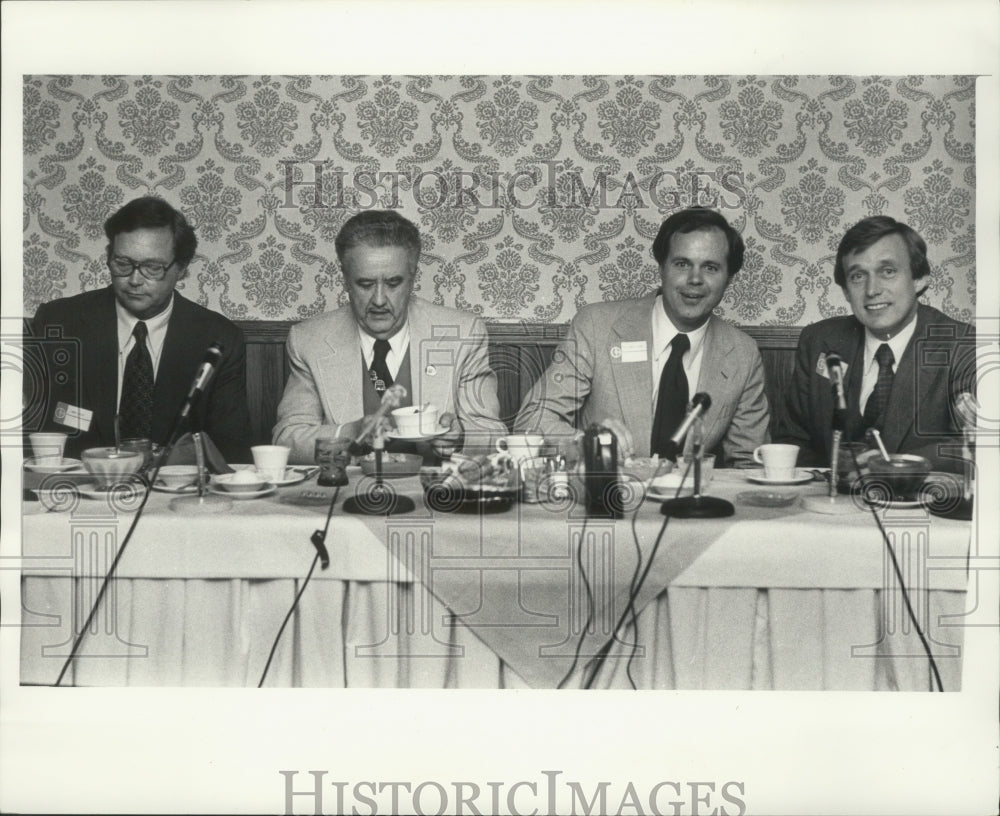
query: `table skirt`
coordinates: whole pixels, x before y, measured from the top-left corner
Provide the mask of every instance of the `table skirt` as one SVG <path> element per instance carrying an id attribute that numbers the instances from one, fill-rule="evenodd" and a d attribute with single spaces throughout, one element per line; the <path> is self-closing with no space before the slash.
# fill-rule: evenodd
<path id="1" fill-rule="evenodd" d="M 868 589 L 783 589 L 668 587 L 637 616 L 634 628 L 622 628 L 592 685 L 598 688 L 682 689 L 735 690 L 930 690 L 930 667 L 896 592 Z M 114 581 L 63 684 L 85 686 L 257 686 L 284 618 L 301 583 L 294 579 L 128 579 Z M 411 582 L 312 580 L 280 639 L 264 683 L 266 687 L 453 688 L 527 688 L 523 680 L 434 597 Z M 93 603 L 94 580 L 30 575 L 22 578 L 21 679 L 23 684 L 53 684 L 71 647 L 70 620 L 81 622 Z M 929 622 L 928 635 L 946 691 L 961 689 L 961 634 L 966 592 L 930 589 L 913 598 L 920 620 Z M 586 675 L 588 656 L 584 654 L 564 687 L 580 688 Z"/>

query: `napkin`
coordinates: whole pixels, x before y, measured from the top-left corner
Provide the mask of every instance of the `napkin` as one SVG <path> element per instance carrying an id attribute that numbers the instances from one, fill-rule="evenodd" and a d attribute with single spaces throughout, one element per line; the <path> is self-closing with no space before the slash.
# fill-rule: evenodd
<path id="1" fill-rule="evenodd" d="M 171 465 L 197 465 L 194 436 L 192 433 L 186 433 L 176 443 L 167 460 L 164 464 Z M 202 440 L 204 449 L 205 465 L 208 471 L 215 474 L 233 473 L 234 469 L 228 465 L 225 459 L 207 434 L 201 431 L 200 436 Z"/>

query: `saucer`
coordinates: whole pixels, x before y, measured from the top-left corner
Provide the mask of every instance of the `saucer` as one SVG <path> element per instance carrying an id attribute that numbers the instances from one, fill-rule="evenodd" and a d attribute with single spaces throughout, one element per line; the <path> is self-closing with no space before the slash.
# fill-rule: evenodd
<path id="1" fill-rule="evenodd" d="M 197 493 L 197 484 L 192 484 L 180 487 L 173 487 L 158 483 L 152 485 L 153 491 L 177 495 L 187 495 Z"/>
<path id="2" fill-rule="evenodd" d="M 263 487 L 254 491 L 240 492 L 228 491 L 216 485 L 210 484 L 208 488 L 208 492 L 228 498 L 236 500 L 246 500 L 264 497 L 272 494 L 276 492 L 277 488 L 274 483 L 268 483 Z"/>
<path id="3" fill-rule="evenodd" d="M 414 442 L 431 440 L 448 433 L 449 429 L 443 428 L 429 434 L 407 435 L 401 434 L 397 431 L 390 431 L 385 434 L 386 439 Z"/>
<path id="4" fill-rule="evenodd" d="M 65 472 L 78 469 L 83 467 L 83 463 L 81 460 L 69 458 L 63 458 L 59 465 L 45 465 L 35 464 L 34 458 L 30 458 L 24 461 L 24 468 L 28 471 L 45 474 L 52 474 Z"/>
<path id="5" fill-rule="evenodd" d="M 756 484 L 776 486 L 785 485 L 796 485 L 805 484 L 813 480 L 814 476 L 811 472 L 805 471 L 798 469 L 798 474 L 790 479 L 772 479 L 766 477 L 764 469 L 747 471 L 746 476 L 747 480 Z"/>
<path id="6" fill-rule="evenodd" d="M 85 483 L 76 486 L 76 491 L 83 497 L 96 500 L 106 500 L 109 496 L 128 497 L 141 497 L 146 491 L 145 485 L 139 481 L 117 483 L 110 488 L 99 488 L 96 482 Z"/>
<path id="7" fill-rule="evenodd" d="M 270 481 L 269 484 L 279 487 L 288 486 L 298 484 L 318 474 L 319 470 L 318 466 L 289 466 L 285 468 L 284 478 Z M 233 465 L 233 470 L 255 470 L 254 465 Z"/>

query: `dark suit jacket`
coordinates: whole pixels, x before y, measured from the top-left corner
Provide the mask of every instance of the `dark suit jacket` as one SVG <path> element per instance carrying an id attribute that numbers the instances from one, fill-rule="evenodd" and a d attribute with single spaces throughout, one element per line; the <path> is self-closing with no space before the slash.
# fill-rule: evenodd
<path id="1" fill-rule="evenodd" d="M 955 396 L 962 391 L 975 392 L 975 336 L 973 327 L 951 319 L 933 307 L 918 305 L 916 330 L 898 363 L 882 432 L 883 441 L 889 453 L 910 453 L 925 456 L 937 470 L 960 471 L 961 433 L 952 408 Z M 788 395 L 788 418 L 778 430 L 775 441 L 800 445 L 799 465 L 808 466 L 829 466 L 833 413 L 833 396 L 831 381 L 817 369 L 820 354 L 836 352 L 847 365 L 846 383 L 848 405 L 846 438 L 862 439 L 866 428 L 858 405 L 863 375 L 864 327 L 852 316 L 831 318 L 806 327 L 800 335 L 793 378 Z"/>
<path id="2" fill-rule="evenodd" d="M 114 445 L 114 419 L 117 409 L 117 322 L 114 293 L 109 287 L 46 303 L 38 309 L 32 323 L 33 342 L 26 337 L 26 346 L 34 345 L 44 366 L 32 376 L 25 372 L 26 426 L 41 425 L 41 429 L 69 433 L 66 456 L 77 457 L 85 448 Z M 225 317 L 195 304 L 176 292 L 155 382 L 151 439 L 165 445 L 174 420 L 181 407 L 208 347 L 216 340 L 224 345 L 224 355 L 217 371 L 189 417 L 184 430 L 204 430 L 230 462 L 250 462 L 250 427 L 245 378 L 246 356 L 242 331 Z M 88 431 L 78 431 L 53 421 L 53 413 L 59 401 L 93 411 L 92 422 Z"/>

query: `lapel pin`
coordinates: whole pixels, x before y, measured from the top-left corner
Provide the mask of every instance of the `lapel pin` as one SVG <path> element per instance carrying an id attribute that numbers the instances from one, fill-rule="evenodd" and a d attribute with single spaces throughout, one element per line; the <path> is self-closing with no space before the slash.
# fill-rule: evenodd
<path id="1" fill-rule="evenodd" d="M 437 371 L 436 366 L 432 365 L 428 365 L 425 370 L 425 373 L 429 376 L 435 376 Z"/>
<path id="2" fill-rule="evenodd" d="M 622 353 L 620 346 L 613 346 L 610 350 L 610 356 L 614 359 L 618 359 L 621 357 Z"/>

